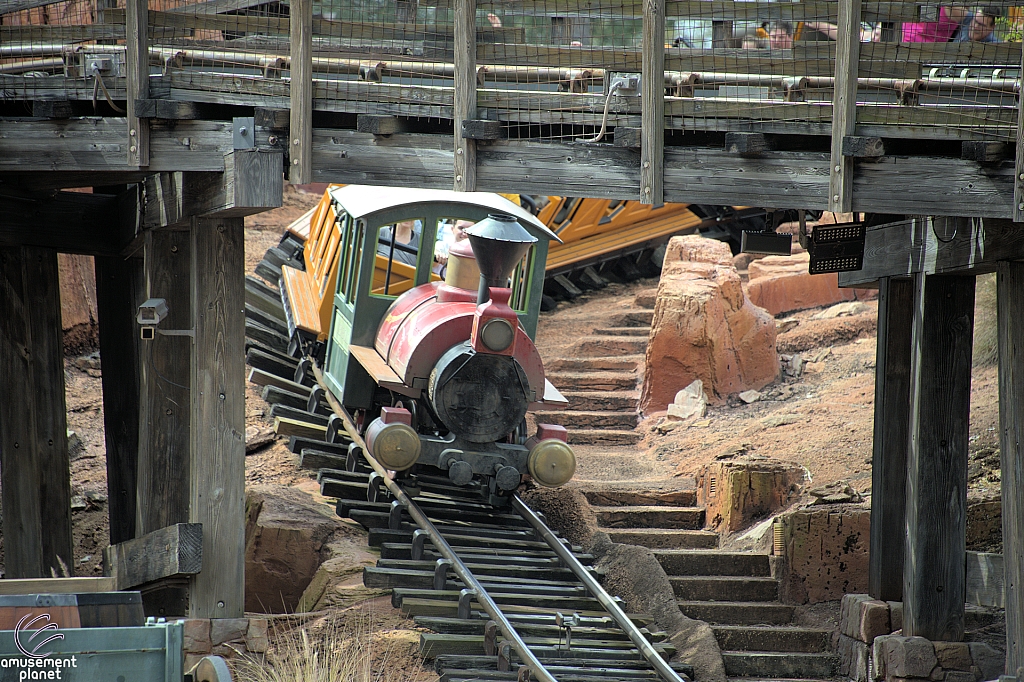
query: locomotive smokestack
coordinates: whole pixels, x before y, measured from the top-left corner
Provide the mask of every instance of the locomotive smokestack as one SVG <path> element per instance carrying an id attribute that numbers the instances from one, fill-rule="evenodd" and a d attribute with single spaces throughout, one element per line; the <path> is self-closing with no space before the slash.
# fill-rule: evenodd
<path id="1" fill-rule="evenodd" d="M 468 228 L 466 231 L 481 273 L 478 301 L 478 305 L 486 302 L 489 298 L 488 288 L 493 287 L 507 287 L 509 278 L 516 266 L 537 239 L 523 228 L 514 216 L 507 214 L 491 214 L 485 219 Z"/>

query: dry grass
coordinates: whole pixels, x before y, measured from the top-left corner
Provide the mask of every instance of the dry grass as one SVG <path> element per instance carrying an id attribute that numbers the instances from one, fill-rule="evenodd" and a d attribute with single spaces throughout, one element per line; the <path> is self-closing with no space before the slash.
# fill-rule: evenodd
<path id="1" fill-rule="evenodd" d="M 973 363 L 975 367 L 991 366 L 996 362 L 998 355 L 998 349 L 996 303 L 996 277 L 994 273 L 977 277 L 976 294 L 974 336 Z"/>
<path id="2" fill-rule="evenodd" d="M 233 661 L 235 678 L 240 682 L 399 682 L 399 678 L 389 665 L 391 650 L 385 639 L 374 636 L 368 614 L 349 614 L 347 620 L 339 616 L 329 616 L 295 629 L 271 633 L 272 646 L 265 657 L 246 655 Z"/>

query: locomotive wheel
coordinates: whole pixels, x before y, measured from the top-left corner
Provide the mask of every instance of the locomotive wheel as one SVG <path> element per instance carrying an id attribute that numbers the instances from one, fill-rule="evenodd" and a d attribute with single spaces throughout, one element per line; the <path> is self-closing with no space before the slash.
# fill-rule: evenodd
<path id="1" fill-rule="evenodd" d="M 193 679 L 197 682 L 232 682 L 232 676 L 228 667 L 224 659 L 219 656 L 205 656 L 196 666 Z"/>
<path id="2" fill-rule="evenodd" d="M 432 407 L 445 426 L 455 434 L 473 443 L 489 443 L 503 440 L 524 419 L 527 408 L 527 392 L 529 383 L 524 371 L 513 357 L 474 352 L 466 342 L 452 347 L 439 360 L 431 373 L 428 385 L 428 396 Z"/>

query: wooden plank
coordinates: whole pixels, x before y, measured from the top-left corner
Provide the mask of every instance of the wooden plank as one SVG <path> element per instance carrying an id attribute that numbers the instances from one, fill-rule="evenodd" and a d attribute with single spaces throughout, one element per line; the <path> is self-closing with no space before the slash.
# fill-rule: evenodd
<path id="1" fill-rule="evenodd" d="M 1015 169 L 1013 188 L 1013 221 L 1018 222 L 1024 222 L 1024 98 L 1018 97 L 1016 140 Z M 1024 71 L 1024 51 L 1022 51 L 1021 60 L 1022 73 Z"/>
<path id="2" fill-rule="evenodd" d="M 65 578 L 17 579 L 6 578 L 0 581 L 0 595 L 67 594 L 112 592 L 116 590 L 114 578 L 109 577 L 69 577 Z"/>
<path id="3" fill-rule="evenodd" d="M 128 130 L 127 147 L 127 162 L 129 166 L 145 167 L 150 165 L 150 146 L 149 121 L 139 117 L 135 109 L 136 101 L 149 98 L 149 73 L 148 4 L 147 0 L 126 0 L 126 56 L 127 66 L 126 117 Z"/>
<path id="4" fill-rule="evenodd" d="M 1002 518 L 1007 648 L 1006 672 L 1019 675 L 1024 663 L 1024 522 L 1021 517 L 1024 513 L 1024 263 L 1000 262 L 997 277 L 997 320 L 999 344 L 999 391 Z"/>
<path id="5" fill-rule="evenodd" d="M 638 149 L 641 147 L 642 133 L 642 129 L 638 127 L 616 126 L 613 132 L 614 136 L 613 144 L 618 147 Z"/>
<path id="6" fill-rule="evenodd" d="M 453 188 L 457 191 L 475 191 L 477 183 L 476 141 L 463 135 L 463 121 L 477 118 L 477 100 L 476 55 L 477 37 L 475 0 L 456 0 L 455 7 L 453 55 L 454 59 L 454 90 L 453 107 L 454 125 Z"/>
<path id="7" fill-rule="evenodd" d="M 883 140 L 878 137 L 852 136 L 847 135 L 842 138 L 842 154 L 844 157 L 857 158 L 870 158 L 874 159 L 885 155 L 885 145 Z"/>
<path id="8" fill-rule="evenodd" d="M 912 325 L 914 306 L 914 289 L 912 280 L 885 277 L 880 280 L 879 292 L 872 463 L 871 527 L 869 560 L 868 591 L 873 598 L 889 601 L 902 601 L 903 585 L 907 455 L 910 392 Z"/>
<path id="9" fill-rule="evenodd" d="M 854 162 L 852 157 L 843 155 L 843 138 L 855 134 L 857 118 L 857 100 L 858 82 L 854 69 L 860 58 L 860 28 L 861 0 L 840 0 L 836 47 L 835 80 L 833 95 L 830 176 L 829 191 L 829 210 L 836 212 L 850 212 L 852 203 Z"/>
<path id="10" fill-rule="evenodd" d="M 202 568 L 203 530 L 201 524 L 179 523 L 133 539 L 110 545 L 104 549 L 104 565 L 115 581 L 117 590 L 124 590 L 165 578 L 171 578 L 193 575 L 200 572 Z"/>
<path id="11" fill-rule="evenodd" d="M 189 522 L 189 491 L 186 477 L 190 464 L 190 433 L 192 417 L 189 409 L 193 342 L 191 337 L 157 335 L 154 339 L 140 342 L 139 408 L 140 416 L 137 482 L 137 512 L 136 535 L 140 536 L 175 524 Z M 191 245 L 188 231 L 148 230 L 144 239 L 144 298 L 164 298 L 168 306 L 168 316 L 159 324 L 162 330 L 187 330 L 193 328 L 191 288 L 189 284 L 191 261 Z"/>
<path id="12" fill-rule="evenodd" d="M 982 163 L 988 163 L 1001 161 L 1007 154 L 1007 143 L 996 141 L 963 141 L 961 149 L 961 159 L 970 160 Z"/>
<path id="13" fill-rule="evenodd" d="M 461 127 L 462 135 L 463 139 L 476 140 L 496 140 L 502 138 L 502 128 L 500 122 L 495 120 L 471 119 L 463 119 Z"/>
<path id="14" fill-rule="evenodd" d="M 238 618 L 244 614 L 245 447 L 244 276 L 244 223 L 242 218 L 194 218 L 191 233 L 193 306 L 195 323 L 194 370 L 192 381 L 191 408 L 193 419 L 191 448 L 198 456 L 191 461 L 189 522 L 203 524 L 203 569 L 191 582 L 189 616 L 195 618 Z"/>
<path id="15" fill-rule="evenodd" d="M 408 125 L 408 121 L 395 116 L 385 115 L 358 114 L 357 119 L 356 131 L 360 132 L 369 133 L 375 135 L 388 135 L 399 133 L 406 132 Z"/>
<path id="16" fill-rule="evenodd" d="M 840 273 L 840 286 L 854 286 L 874 281 L 882 277 L 902 277 L 922 272 L 926 274 L 964 272 L 978 274 L 995 271 L 999 260 L 1024 258 L 1024 227 L 1006 219 L 929 217 L 912 219 L 870 228 L 866 232 L 864 267 L 859 271 Z"/>
<path id="17" fill-rule="evenodd" d="M 136 318 L 138 305 L 145 300 L 143 293 L 143 261 L 139 258 L 99 257 L 95 260 L 100 351 L 105 360 L 102 373 L 104 433 L 106 448 L 106 461 L 110 542 L 114 544 L 135 538 L 136 518 L 136 479 L 140 424 L 139 397 L 139 333 Z"/>
<path id="18" fill-rule="evenodd" d="M 0 43 L 6 44 L 19 43 L 31 43 L 40 44 L 50 42 L 81 42 L 95 40 L 123 40 L 126 34 L 124 26 L 99 23 L 89 25 L 76 26 L 30 25 L 0 26 Z"/>
<path id="19" fill-rule="evenodd" d="M 663 74 L 665 70 L 665 0 L 649 0 L 644 3 L 642 28 L 641 131 L 640 203 L 645 204 L 661 205 L 664 200 L 664 183 L 665 87 Z"/>
<path id="20" fill-rule="evenodd" d="M 312 0 L 292 0 L 290 7 L 291 18 L 290 33 L 291 56 L 290 67 L 290 107 L 291 111 L 289 152 L 290 156 L 289 181 L 299 184 L 312 182 L 313 131 L 312 120 L 313 103 L 312 80 Z"/>
<path id="21" fill-rule="evenodd" d="M 966 603 L 971 604 L 999 608 L 1004 608 L 1005 600 L 1005 565 L 1003 555 L 999 554 L 968 551 L 966 555 Z"/>
<path id="22" fill-rule="evenodd" d="M 70 463 L 68 450 L 57 254 L 55 250 L 36 247 L 0 247 L 0 391 L 6 398 L 0 401 L 0 466 L 6 575 L 10 578 L 34 578 L 74 575 L 70 501 Z"/>
<path id="23" fill-rule="evenodd" d="M 903 635 L 918 636 L 935 641 L 962 641 L 964 632 L 964 620 L 967 470 L 975 281 L 971 275 L 917 275 L 915 279 L 915 311 L 913 323 L 910 417 L 910 445 L 908 450 Z"/>
<path id="24" fill-rule="evenodd" d="M 730 132 L 725 135 L 725 148 L 728 153 L 735 154 L 746 157 L 755 157 L 759 156 L 770 149 L 770 143 L 763 133 Z"/>
<path id="25" fill-rule="evenodd" d="M 135 102 L 135 113 L 140 118 L 154 118 L 172 120 L 194 120 L 204 118 L 201 105 L 194 102 L 180 101 L 165 99 L 146 99 Z"/>

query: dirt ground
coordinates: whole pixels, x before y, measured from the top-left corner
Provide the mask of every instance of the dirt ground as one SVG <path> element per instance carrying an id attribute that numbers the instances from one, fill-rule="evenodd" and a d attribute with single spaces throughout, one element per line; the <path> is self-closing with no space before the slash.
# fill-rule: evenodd
<path id="1" fill-rule="evenodd" d="M 656 414 L 640 424 L 645 439 L 634 448 L 579 447 L 578 478 L 594 480 L 634 480 L 638 487 L 690 486 L 698 467 L 721 454 L 741 449 L 803 464 L 816 487 L 844 478 L 860 492 L 870 492 L 874 353 L 874 302 L 857 318 L 810 320 L 817 311 L 804 311 L 780 319 L 780 348 L 789 343 L 807 362 L 802 376 L 784 379 L 765 389 L 760 400 L 748 405 L 736 400 L 708 408 L 707 417 L 688 426 L 671 428 Z M 105 464 L 99 359 L 87 353 L 66 358 L 68 425 L 82 442 L 72 453 L 73 514 L 75 553 L 72 570 L 75 575 L 100 575 L 102 548 L 108 544 Z M 602 314 L 632 308 L 637 292 L 657 285 L 654 279 L 627 285 L 613 284 L 601 292 L 589 293 L 542 316 L 537 341 L 545 358 L 559 357 L 577 340 L 599 325 Z M 989 366 L 975 370 L 971 419 L 971 494 L 989 496 L 998 492 L 997 385 L 996 368 Z M 401 679 L 437 679 L 417 658 L 413 625 L 378 598 L 360 605 L 371 614 L 365 621 L 381 641 L 387 640 L 387 668 L 401 671 Z M 285 226 L 317 202 L 320 196 L 287 188 L 284 208 L 246 219 L 246 271 L 251 273 L 267 248 L 277 243 Z M 246 457 L 246 484 L 269 483 L 299 487 L 320 500 L 315 478 L 295 468 L 293 456 L 280 439 Z M 246 391 L 246 426 L 249 439 L 272 428 L 268 407 L 251 384 Z"/>

